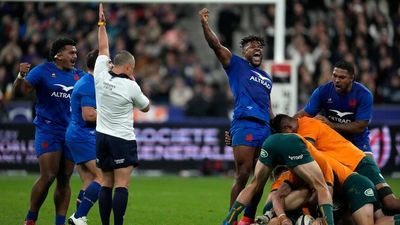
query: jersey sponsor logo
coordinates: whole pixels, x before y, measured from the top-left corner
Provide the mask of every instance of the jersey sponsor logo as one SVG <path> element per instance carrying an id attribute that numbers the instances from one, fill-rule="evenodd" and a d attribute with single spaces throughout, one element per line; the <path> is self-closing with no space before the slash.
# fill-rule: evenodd
<path id="1" fill-rule="evenodd" d="M 69 93 L 59 92 L 54 92 L 50 95 L 53 97 L 64 98 L 71 98 L 71 97 Z"/>
<path id="2" fill-rule="evenodd" d="M 60 84 L 55 84 L 53 85 L 58 86 L 62 88 L 62 91 L 63 89 L 66 93 L 67 92 L 73 89 L 75 87 L 73 86 L 67 86 Z"/>
<path id="3" fill-rule="evenodd" d="M 250 70 L 254 73 L 256 74 L 261 78 L 259 79 L 266 80 L 270 80 L 268 81 L 272 82 L 269 78 L 264 76 L 258 72 L 254 70 Z"/>
<path id="4" fill-rule="evenodd" d="M 374 196 L 374 192 L 373 192 L 372 188 L 369 188 L 365 190 L 364 193 L 365 196 L 373 197 Z"/>
<path id="5" fill-rule="evenodd" d="M 330 109 L 329 111 L 335 112 L 338 116 L 342 118 L 343 117 L 347 115 L 350 115 L 354 113 L 352 112 L 341 112 L 337 110 L 334 110 Z"/>
<path id="6" fill-rule="evenodd" d="M 263 158 L 267 158 L 268 157 L 268 153 L 265 149 L 261 149 L 260 156 Z"/>
<path id="7" fill-rule="evenodd" d="M 55 84 L 53 85 L 61 87 L 63 91 L 66 91 L 64 92 L 54 92 L 50 95 L 53 97 L 64 98 L 71 98 L 71 97 L 70 93 L 65 93 L 70 91 L 75 87 L 73 86 L 67 86 L 60 84 Z"/>
<path id="8" fill-rule="evenodd" d="M 112 90 L 116 88 L 117 87 L 113 84 L 105 82 L 103 82 L 103 88 L 108 90 Z"/>
<path id="9" fill-rule="evenodd" d="M 304 155 L 302 154 L 300 155 L 292 156 L 288 155 L 288 158 L 291 160 L 298 160 L 303 159 Z"/>
<path id="10" fill-rule="evenodd" d="M 266 87 L 266 88 L 270 90 L 271 88 L 271 84 L 267 82 L 273 82 L 268 78 L 266 77 L 261 75 L 259 72 L 252 70 L 250 70 L 258 76 L 251 76 L 250 79 L 251 80 L 255 82 L 259 83 Z"/>
<path id="11" fill-rule="evenodd" d="M 118 159 L 114 160 L 115 164 L 121 164 L 125 162 L 125 159 Z"/>
<path id="12" fill-rule="evenodd" d="M 335 122 L 342 123 L 342 124 L 345 123 L 349 123 L 352 121 L 349 119 L 342 118 L 348 115 L 351 115 L 355 113 L 351 112 L 341 112 L 337 110 L 333 110 L 331 109 L 328 111 L 330 111 L 336 114 L 337 116 L 330 115 L 328 116 L 330 120 Z"/>

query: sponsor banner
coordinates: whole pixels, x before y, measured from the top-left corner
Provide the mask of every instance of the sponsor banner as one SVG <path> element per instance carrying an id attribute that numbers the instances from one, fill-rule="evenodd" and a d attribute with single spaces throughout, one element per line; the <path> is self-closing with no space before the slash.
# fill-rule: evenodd
<path id="1" fill-rule="evenodd" d="M 297 101 L 298 97 L 297 90 L 297 73 L 296 68 L 291 61 L 289 61 L 282 63 L 275 63 L 272 61 L 268 61 L 261 67 L 266 71 L 272 76 L 273 80 L 273 85 L 271 95 L 272 111 L 273 109 L 274 114 L 283 113 L 289 115 L 294 115 L 297 111 Z"/>
<path id="2" fill-rule="evenodd" d="M 202 123 L 199 125 L 180 123 L 165 123 L 161 124 L 151 123 L 137 123 L 134 131 L 137 135 L 138 145 L 138 154 L 142 165 L 147 169 L 159 169 L 174 170 L 193 169 L 197 167 L 205 160 L 232 162 L 233 160 L 232 148 L 224 145 L 224 131 L 229 129 L 229 123 L 212 124 Z M 34 148 L 34 126 L 31 124 L 19 124 L 1 124 L 0 129 L 0 169 L 18 169 L 37 170 L 38 168 Z M 400 172 L 400 126 L 378 125 L 371 125 L 370 132 L 371 146 L 373 151 L 375 160 L 384 174 L 389 174 L 393 172 Z"/>

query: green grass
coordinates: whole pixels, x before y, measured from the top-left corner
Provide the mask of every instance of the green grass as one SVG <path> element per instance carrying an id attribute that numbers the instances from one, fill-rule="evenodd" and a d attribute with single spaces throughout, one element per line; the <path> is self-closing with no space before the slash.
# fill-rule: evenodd
<path id="1" fill-rule="evenodd" d="M 130 185 L 128 206 L 125 217 L 125 224 L 130 225 L 170 225 L 219 224 L 223 219 L 228 209 L 229 193 L 232 182 L 232 178 L 220 177 L 206 177 L 184 178 L 176 176 L 150 177 L 139 176 L 132 178 Z M 14 225 L 21 225 L 24 218 L 28 207 L 28 202 L 32 185 L 37 177 L 29 174 L 29 176 L 0 176 L 0 224 Z M 38 225 L 54 224 L 53 186 L 46 200 L 40 211 Z M 72 195 L 68 215 L 72 214 L 75 209 L 75 200 L 81 184 L 77 176 L 72 177 Z M 100 222 L 97 203 L 90 212 L 88 217 L 90 225 L 102 224 Z"/>
<path id="2" fill-rule="evenodd" d="M 226 216 L 229 199 L 230 188 L 232 184 L 232 178 L 226 177 L 205 177 L 185 178 L 174 176 L 152 177 L 140 177 L 133 177 L 130 184 L 130 190 L 128 206 L 125 217 L 125 224 L 130 225 L 205 225 L 219 224 Z M 27 176 L 0 176 L 0 224 L 15 225 L 22 225 L 28 206 L 28 202 L 32 185 L 37 177 L 33 175 Z M 53 186 L 46 200 L 40 211 L 38 225 L 50 225 L 54 224 Z M 76 175 L 72 179 L 72 196 L 68 216 L 75 210 L 75 199 L 80 187 L 80 181 Z M 97 203 L 91 211 L 88 217 L 90 225 L 100 225 L 100 221 Z M 399 179 L 386 179 L 395 192 L 398 196 L 400 192 L 400 183 Z M 265 194 L 262 201 L 265 202 Z"/>

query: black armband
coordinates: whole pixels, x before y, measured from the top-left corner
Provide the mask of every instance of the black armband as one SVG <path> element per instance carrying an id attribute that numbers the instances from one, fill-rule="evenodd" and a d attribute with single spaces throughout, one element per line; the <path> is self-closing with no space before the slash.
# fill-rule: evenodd
<path id="1" fill-rule="evenodd" d="M 379 198 L 382 199 L 388 195 L 393 194 L 393 192 L 391 188 L 392 187 L 386 186 L 382 188 L 377 191 L 378 193 Z"/>

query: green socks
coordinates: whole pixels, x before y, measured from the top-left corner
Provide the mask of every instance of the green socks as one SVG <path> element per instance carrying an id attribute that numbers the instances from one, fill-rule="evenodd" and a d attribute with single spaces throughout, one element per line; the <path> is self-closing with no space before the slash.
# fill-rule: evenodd
<path id="1" fill-rule="evenodd" d="M 319 206 L 319 210 L 322 216 L 325 220 L 328 225 L 334 225 L 333 212 L 333 208 L 331 204 L 324 204 Z"/>
<path id="2" fill-rule="evenodd" d="M 239 214 L 244 210 L 245 206 L 241 203 L 237 201 L 235 201 L 232 206 L 225 221 L 226 222 L 229 224 L 231 224 L 235 221 L 236 221 Z"/>

